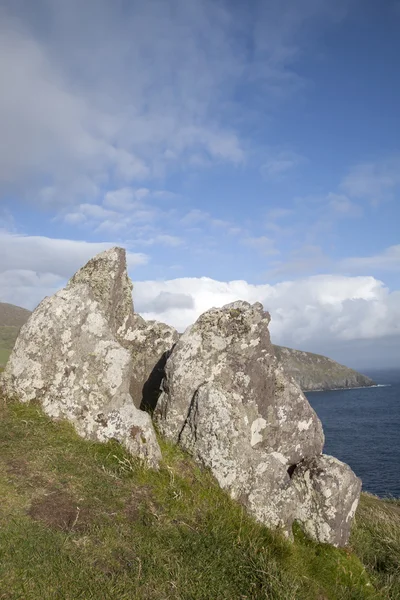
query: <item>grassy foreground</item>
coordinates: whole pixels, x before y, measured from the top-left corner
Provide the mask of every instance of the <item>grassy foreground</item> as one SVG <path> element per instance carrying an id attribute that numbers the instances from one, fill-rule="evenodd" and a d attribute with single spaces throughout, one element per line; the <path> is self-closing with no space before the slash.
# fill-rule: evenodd
<path id="1" fill-rule="evenodd" d="M 311 542 L 295 530 L 295 544 L 290 543 L 256 523 L 217 486 L 209 473 L 195 465 L 187 456 L 171 445 L 162 442 L 164 462 L 159 472 L 150 471 L 131 458 L 115 443 L 102 445 L 81 440 L 68 423 L 50 421 L 37 406 L 0 400 L 0 600 L 81 600 L 241 599 L 302 600 L 400 598 L 400 505 L 364 495 L 357 516 L 352 539 L 352 550 L 338 550 Z"/>

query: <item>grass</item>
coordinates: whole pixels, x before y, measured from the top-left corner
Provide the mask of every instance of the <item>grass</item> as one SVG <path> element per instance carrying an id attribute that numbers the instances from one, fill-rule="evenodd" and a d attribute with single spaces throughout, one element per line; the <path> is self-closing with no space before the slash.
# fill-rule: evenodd
<path id="1" fill-rule="evenodd" d="M 164 461 L 159 472 L 149 470 L 126 454 L 117 443 L 99 444 L 81 440 L 68 423 L 50 421 L 35 404 L 26 405 L 0 399 L 0 600 L 108 600 L 168 600 L 244 599 L 299 600 L 343 600 L 399 598 L 400 506 L 364 495 L 357 517 L 352 540 L 352 552 L 310 542 L 296 527 L 294 544 L 255 522 L 217 486 L 209 472 L 196 466 L 191 459 L 174 446 L 161 441 Z"/>
<path id="2" fill-rule="evenodd" d="M 9 357 L 11 351 L 0 347 L 0 368 L 2 367 L 6 364 Z"/>
<path id="3" fill-rule="evenodd" d="M 393 499 L 384 501 L 372 495 L 363 493 L 361 499 L 352 533 L 351 544 L 368 571 L 375 586 L 383 592 L 385 598 L 392 599 L 400 599 L 400 499 Z"/>
<path id="4" fill-rule="evenodd" d="M 4 366 L 6 363 L 13 347 L 19 331 L 19 327 L 7 326 L 0 326 L 0 366 Z"/>

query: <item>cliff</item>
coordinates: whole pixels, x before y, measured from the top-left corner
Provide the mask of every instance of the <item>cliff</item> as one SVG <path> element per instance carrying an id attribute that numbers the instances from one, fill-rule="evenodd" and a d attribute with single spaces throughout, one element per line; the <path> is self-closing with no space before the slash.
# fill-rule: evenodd
<path id="1" fill-rule="evenodd" d="M 293 376 L 299 384 L 303 391 L 329 390 L 341 388 L 346 388 L 367 387 L 376 384 L 373 380 L 366 376 L 361 374 L 356 371 L 338 363 L 330 358 L 321 355 L 280 346 L 275 345 L 274 348 L 276 356 L 282 363 L 286 372 Z"/>

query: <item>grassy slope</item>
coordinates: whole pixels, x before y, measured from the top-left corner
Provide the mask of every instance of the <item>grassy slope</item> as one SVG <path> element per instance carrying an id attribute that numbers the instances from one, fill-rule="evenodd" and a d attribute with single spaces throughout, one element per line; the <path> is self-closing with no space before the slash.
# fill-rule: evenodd
<path id="1" fill-rule="evenodd" d="M 5 365 L 17 338 L 19 331 L 19 327 L 11 326 L 0 326 L 0 365 Z"/>
<path id="2" fill-rule="evenodd" d="M 20 328 L 28 319 L 31 313 L 27 310 L 10 304 L 0 302 L 0 366 L 4 366 L 14 345 L 16 339 Z"/>
<path id="3" fill-rule="evenodd" d="M 312 543 L 297 530 L 294 545 L 254 522 L 218 488 L 210 474 L 197 466 L 176 448 L 163 443 L 164 464 L 158 473 L 146 469 L 131 458 L 116 444 L 101 445 L 81 440 L 68 423 L 51 422 L 36 405 L 24 405 L 0 399 L 0 600 L 10 600 L 145 599 L 295 599 L 314 600 L 335 599 L 399 598 L 400 507 L 365 496 L 358 512 L 353 539 L 354 553 Z M 365 562 L 368 574 L 357 555 Z"/>

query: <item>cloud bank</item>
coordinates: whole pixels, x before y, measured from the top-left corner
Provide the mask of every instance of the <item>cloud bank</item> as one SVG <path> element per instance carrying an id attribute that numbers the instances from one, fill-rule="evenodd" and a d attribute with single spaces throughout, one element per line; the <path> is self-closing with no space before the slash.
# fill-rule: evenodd
<path id="1" fill-rule="evenodd" d="M 161 320 L 174 326 L 181 331 L 194 322 L 201 313 L 212 307 L 218 307 L 239 299 L 251 302 L 261 302 L 271 314 L 272 320 L 270 328 L 273 341 L 283 345 L 330 353 L 329 349 L 342 344 L 362 341 L 379 345 L 380 340 L 400 338 L 400 292 L 389 290 L 382 282 L 371 276 L 347 276 L 331 274 L 313 276 L 274 284 L 252 284 L 243 280 L 224 282 L 205 277 L 197 278 L 181 278 L 164 281 L 139 281 L 143 273 L 138 269 L 147 262 L 147 256 L 141 253 L 127 252 L 128 265 L 134 284 L 133 296 L 135 309 L 147 319 Z M 93 255 L 113 245 L 112 243 L 94 243 L 29 236 L 20 236 L 2 232 L 0 236 L 0 300 L 13 303 L 32 309 L 46 295 L 51 294 L 64 285 L 66 280 Z"/>

